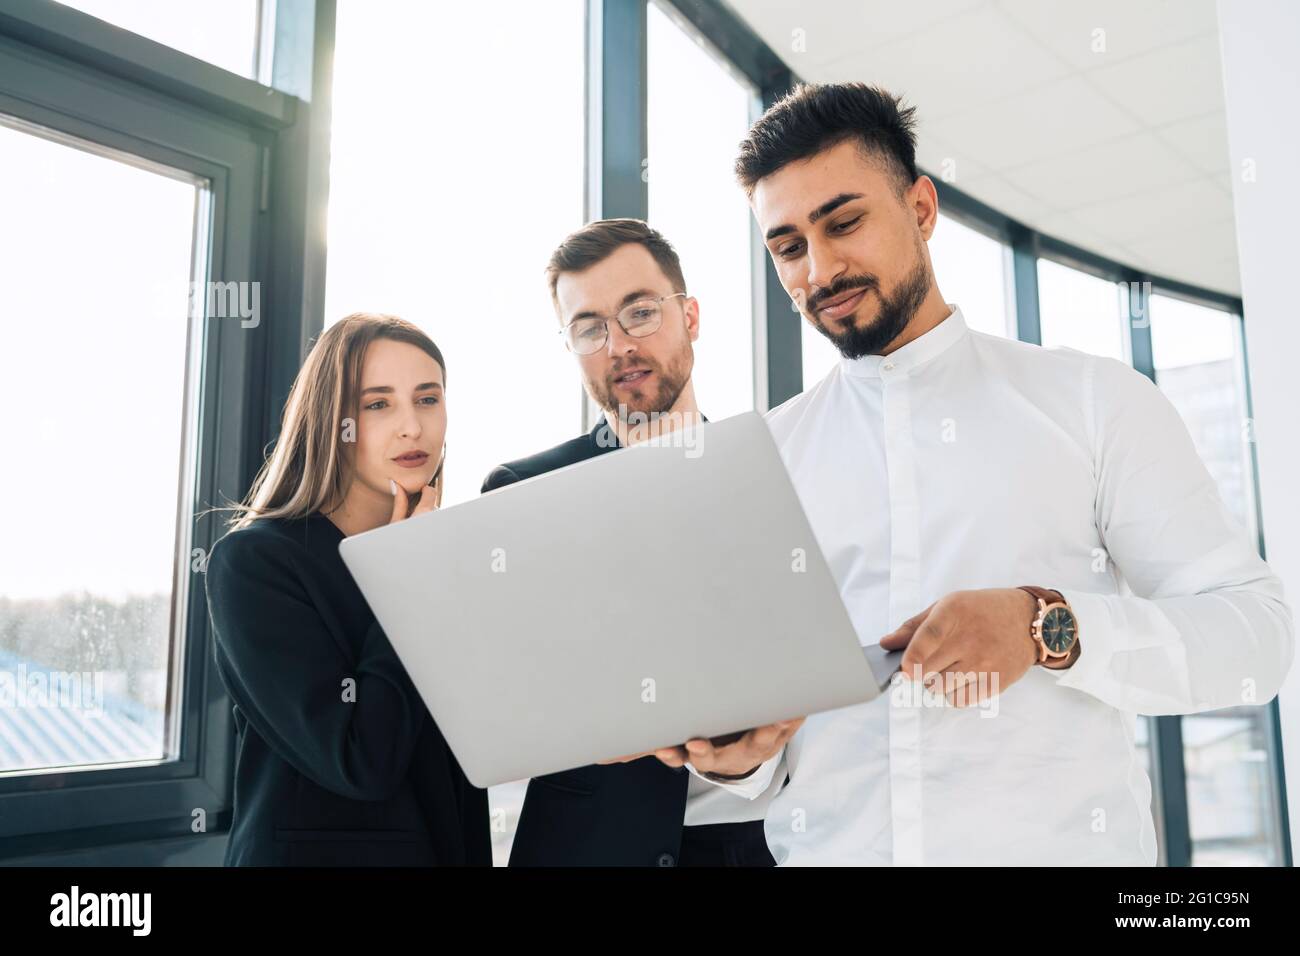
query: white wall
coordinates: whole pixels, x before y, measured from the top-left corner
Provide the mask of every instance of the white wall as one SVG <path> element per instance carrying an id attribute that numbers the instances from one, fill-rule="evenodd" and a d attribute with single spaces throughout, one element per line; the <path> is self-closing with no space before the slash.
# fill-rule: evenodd
<path id="1" fill-rule="evenodd" d="M 1269 564 L 1283 579 L 1292 607 L 1300 613 L 1300 423 L 1296 420 L 1300 407 L 1300 310 L 1296 306 L 1297 257 L 1300 253 L 1300 126 L 1300 68 L 1294 56 L 1300 36 L 1300 4 L 1290 0 L 1219 0 L 1218 6 L 1233 187 L 1259 466 L 1265 545 Z M 1279 697 L 1293 850 L 1300 852 L 1300 666 L 1294 665 Z"/>

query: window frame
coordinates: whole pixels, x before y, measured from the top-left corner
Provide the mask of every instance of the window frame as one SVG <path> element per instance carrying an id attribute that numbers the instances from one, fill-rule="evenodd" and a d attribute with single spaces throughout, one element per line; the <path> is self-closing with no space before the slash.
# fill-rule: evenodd
<path id="1" fill-rule="evenodd" d="M 218 834 L 230 825 L 235 741 L 231 702 L 216 671 L 203 576 L 189 569 L 192 547 L 208 552 L 223 532 L 221 514 L 203 511 L 242 497 L 255 474 L 278 412 L 273 395 L 286 390 L 302 358 L 309 322 L 292 320 L 311 313 L 314 254 L 308 227 L 315 204 L 271 188 L 277 170 L 302 170 L 318 163 L 318 117 L 304 102 L 56 3 L 14 0 L 0 13 L 0 113 L 84 144 L 206 180 L 206 222 L 197 206 L 195 261 L 206 258 L 206 282 L 261 282 L 262 320 L 254 330 L 204 316 L 189 323 L 183 458 L 178 469 L 178 514 L 169 657 L 169 696 L 181 695 L 168 735 L 178 743 L 176 760 L 0 774 L 0 861 L 60 853 L 110 863 L 132 859 L 112 851 L 114 845 L 194 834 L 192 811 L 206 810 L 206 834 Z M 332 39 L 333 1 L 322 0 L 276 22 L 276 48 L 311 48 L 313 39 Z M 298 57 L 298 78 L 311 89 L 311 57 Z"/>

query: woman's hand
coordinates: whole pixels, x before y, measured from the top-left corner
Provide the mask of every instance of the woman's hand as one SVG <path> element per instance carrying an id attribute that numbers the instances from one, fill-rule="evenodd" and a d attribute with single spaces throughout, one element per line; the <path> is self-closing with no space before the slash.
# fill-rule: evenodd
<path id="1" fill-rule="evenodd" d="M 393 510 L 388 524 L 434 510 L 439 507 L 441 498 L 441 475 L 435 484 L 424 486 L 414 499 L 415 503 L 412 509 L 411 498 L 400 484 L 390 478 L 390 485 L 394 495 Z"/>

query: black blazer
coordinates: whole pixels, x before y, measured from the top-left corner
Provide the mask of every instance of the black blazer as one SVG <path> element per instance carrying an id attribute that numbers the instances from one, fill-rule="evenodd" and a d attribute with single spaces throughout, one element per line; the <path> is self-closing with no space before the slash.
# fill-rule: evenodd
<path id="1" fill-rule="evenodd" d="M 589 766 L 534 778 L 529 782 L 509 861 L 510 865 L 626 865 L 659 866 L 674 865 L 680 853 L 689 774 L 684 768 L 671 769 L 652 756 L 627 763 Z M 536 455 L 493 468 L 482 486 L 483 493 L 618 449 L 617 437 L 602 418 L 591 432 Z"/>
<path id="2" fill-rule="evenodd" d="M 339 555 L 343 533 L 318 512 L 304 519 L 263 519 L 223 537 L 213 548 L 205 575 L 218 669 L 233 701 L 237 736 L 233 819 L 225 865 L 381 865 L 492 864 L 486 792 L 469 784 Z"/>

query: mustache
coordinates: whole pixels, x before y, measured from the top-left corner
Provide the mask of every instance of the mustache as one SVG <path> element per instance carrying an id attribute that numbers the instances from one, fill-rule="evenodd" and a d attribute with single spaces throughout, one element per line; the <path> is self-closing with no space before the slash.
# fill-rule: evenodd
<path id="1" fill-rule="evenodd" d="M 819 290 L 808 298 L 806 308 L 811 312 L 816 312 L 823 303 L 852 289 L 861 288 L 879 290 L 879 284 L 877 278 L 871 274 L 851 277 L 844 277 L 838 280 L 830 286 Z"/>
<path id="2" fill-rule="evenodd" d="M 657 364 L 645 359 L 635 359 L 618 363 L 612 368 L 607 378 L 611 382 L 616 378 L 632 368 L 644 368 L 654 372 L 659 371 Z"/>

